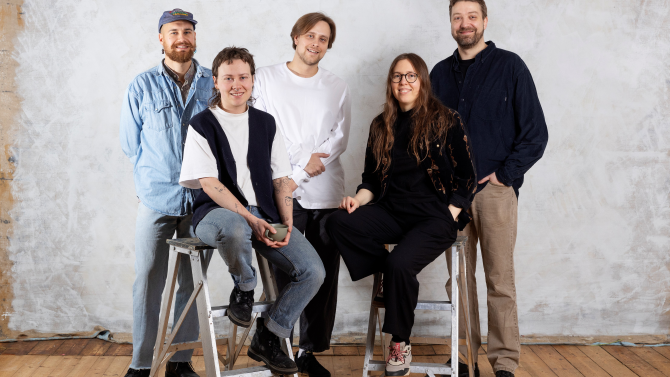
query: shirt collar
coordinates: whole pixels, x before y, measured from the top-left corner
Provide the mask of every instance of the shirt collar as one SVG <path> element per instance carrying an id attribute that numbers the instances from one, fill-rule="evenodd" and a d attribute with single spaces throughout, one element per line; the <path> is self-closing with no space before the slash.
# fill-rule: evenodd
<path id="1" fill-rule="evenodd" d="M 495 43 L 491 41 L 486 42 L 488 47 L 478 53 L 475 57 L 475 63 L 479 61 L 483 61 L 487 59 L 496 47 Z M 454 51 L 453 56 L 454 58 L 451 66 L 455 69 L 459 66 L 459 57 L 458 48 Z"/>
<path id="2" fill-rule="evenodd" d="M 198 62 L 196 59 L 192 59 L 193 64 L 192 64 L 190 69 L 188 70 L 195 69 L 195 79 L 199 78 L 200 77 L 208 77 L 210 76 L 205 70 Z M 158 76 L 161 75 L 168 75 L 169 77 L 169 73 L 165 70 L 163 62 L 164 58 L 159 65 L 157 70 L 155 74 Z"/>

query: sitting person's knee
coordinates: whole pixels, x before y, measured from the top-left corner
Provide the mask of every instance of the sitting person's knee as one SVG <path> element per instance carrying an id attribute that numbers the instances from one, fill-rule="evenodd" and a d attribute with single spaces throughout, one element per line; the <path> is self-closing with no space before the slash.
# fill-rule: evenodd
<path id="1" fill-rule="evenodd" d="M 343 210 L 338 210 L 331 214 L 326 221 L 325 227 L 329 235 L 337 233 L 346 223 L 345 217 L 349 214 Z"/>
<path id="2" fill-rule="evenodd" d="M 244 242 L 248 241 L 251 237 L 252 232 L 250 227 L 244 219 L 240 218 L 239 220 L 237 219 L 226 226 L 222 229 L 217 240 L 219 243 L 234 242 Z"/>
<path id="3" fill-rule="evenodd" d="M 405 274 L 411 271 L 411 266 L 406 259 L 402 258 L 399 254 L 394 254 L 392 251 L 385 261 L 385 268 L 384 270 L 385 274 Z"/>

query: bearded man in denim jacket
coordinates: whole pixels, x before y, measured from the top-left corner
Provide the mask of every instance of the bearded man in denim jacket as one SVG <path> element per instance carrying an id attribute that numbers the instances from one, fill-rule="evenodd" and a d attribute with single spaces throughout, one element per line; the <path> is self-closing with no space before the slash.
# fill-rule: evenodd
<path id="1" fill-rule="evenodd" d="M 182 161 L 183 150 L 190 119 L 195 115 L 205 109 L 213 88 L 210 69 L 202 67 L 193 57 L 196 47 L 195 21 L 191 13 L 179 9 L 163 12 L 158 25 L 159 37 L 165 56 L 159 65 L 140 74 L 129 85 L 123 102 L 120 126 L 120 139 L 122 148 L 133 164 L 135 186 L 139 204 L 135 233 L 136 277 L 133 288 L 133 359 L 126 376 L 149 376 L 157 333 L 162 292 L 166 281 L 169 247 L 165 240 L 174 236 L 181 237 L 194 237 L 191 220 L 193 202 L 199 191 L 185 188 L 178 184 Z M 181 254 L 178 274 L 179 284 L 173 318 L 179 318 L 193 290 L 193 284 L 189 257 Z M 190 364 L 192 350 L 176 352 L 166 366 L 166 377 L 197 377 Z M 198 340 L 199 332 L 197 313 L 194 305 L 189 311 L 175 339 L 175 343 Z"/>

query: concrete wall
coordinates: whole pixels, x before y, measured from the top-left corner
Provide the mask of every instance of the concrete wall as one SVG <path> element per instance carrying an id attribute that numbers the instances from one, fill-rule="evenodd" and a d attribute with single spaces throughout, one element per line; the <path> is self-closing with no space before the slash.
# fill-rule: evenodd
<path id="1" fill-rule="evenodd" d="M 401 52 L 416 52 L 431 66 L 452 53 L 456 46 L 449 32 L 447 0 L 326 1 L 131 1 L 13 0 L 0 8 L 0 67 L 2 140 L 0 230 L 0 338 L 89 332 L 104 328 L 121 335 L 131 332 L 135 216 L 137 207 L 130 163 L 120 150 L 118 139 L 118 122 L 123 91 L 135 74 L 159 63 L 161 57 L 156 28 L 161 11 L 181 6 L 194 13 L 197 21 L 198 60 L 208 67 L 217 51 L 232 44 L 249 48 L 259 67 L 292 59 L 289 34 L 294 21 L 304 13 L 321 9 L 338 22 L 337 41 L 321 64 L 348 82 L 353 98 L 353 122 L 349 149 L 343 157 L 349 194 L 359 182 L 369 122 L 381 109 L 384 75 L 392 59 Z M 670 324 L 670 202 L 670 2 L 658 0 L 536 1 L 489 1 L 489 26 L 484 38 L 521 55 L 534 77 L 550 131 L 550 141 L 544 157 L 528 174 L 520 196 L 516 260 L 520 330 L 527 340 L 572 336 L 580 340 L 623 336 L 665 342 Z M 352 283 L 344 266 L 341 271 L 336 339 L 346 341 L 365 332 L 371 279 Z M 420 275 L 422 298 L 444 298 L 445 262 L 441 257 Z M 213 302 L 225 303 L 232 284 L 218 255 L 212 264 Z M 447 318 L 418 312 L 415 336 L 446 335 Z M 486 311 L 484 279 L 479 266 L 481 310 Z"/>

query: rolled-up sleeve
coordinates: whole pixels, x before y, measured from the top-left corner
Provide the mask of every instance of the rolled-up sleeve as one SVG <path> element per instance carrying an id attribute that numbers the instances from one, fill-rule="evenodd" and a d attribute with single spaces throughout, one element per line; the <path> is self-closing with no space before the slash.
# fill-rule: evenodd
<path id="1" fill-rule="evenodd" d="M 131 84 L 126 91 L 122 104 L 120 124 L 120 144 L 125 155 L 130 158 L 134 158 L 138 154 L 140 146 L 141 134 L 143 122 L 140 114 L 141 98 L 140 94 L 136 92 Z"/>

